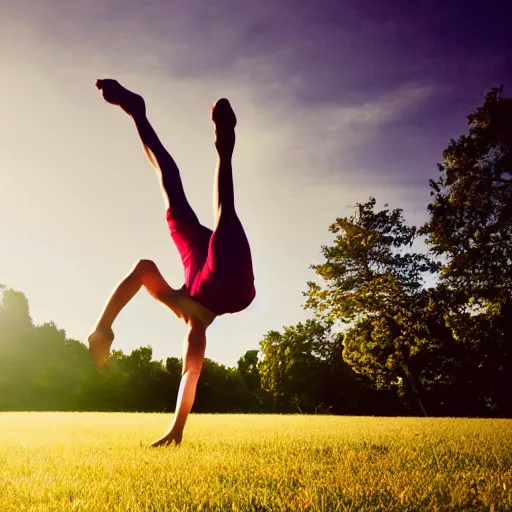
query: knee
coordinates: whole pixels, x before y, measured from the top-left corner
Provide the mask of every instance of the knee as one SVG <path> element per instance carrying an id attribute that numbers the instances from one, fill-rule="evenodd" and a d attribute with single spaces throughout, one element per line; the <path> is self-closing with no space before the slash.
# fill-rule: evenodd
<path id="1" fill-rule="evenodd" d="M 140 259 L 135 266 L 135 270 L 140 277 L 142 278 L 149 273 L 154 272 L 155 269 L 157 269 L 156 265 L 152 260 L 144 259 Z"/>
<path id="2" fill-rule="evenodd" d="M 189 362 L 183 369 L 182 376 L 186 374 L 190 376 L 192 378 L 198 380 L 201 373 L 202 369 L 202 363 Z"/>

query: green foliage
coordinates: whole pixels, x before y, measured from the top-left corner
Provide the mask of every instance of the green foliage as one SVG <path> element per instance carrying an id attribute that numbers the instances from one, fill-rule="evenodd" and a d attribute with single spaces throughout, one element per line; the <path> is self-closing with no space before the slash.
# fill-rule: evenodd
<path id="1" fill-rule="evenodd" d="M 38 326 L 33 325 L 29 315 L 28 301 L 22 293 L 5 289 L 0 312 L 0 410 L 58 410 L 167 412 L 173 411 L 182 373 L 182 360 L 177 358 L 169 358 L 164 362 L 154 360 L 151 346 L 142 347 L 127 355 L 119 350 L 112 351 L 108 371 L 99 374 L 93 367 L 87 347 L 78 341 L 66 338 L 66 333 L 51 322 Z M 279 359 L 273 359 L 271 344 L 265 346 L 265 353 L 261 354 L 256 350 L 247 351 L 239 360 L 236 368 L 229 368 L 205 358 L 193 411 L 198 412 L 273 412 L 286 411 L 391 414 L 396 406 L 384 392 L 376 396 L 343 360 L 341 353 L 341 338 L 330 331 L 330 324 L 309 321 L 302 325 L 287 329 L 276 352 Z M 262 386 L 276 369 L 275 361 L 284 362 L 286 368 L 277 387 Z"/>
<path id="2" fill-rule="evenodd" d="M 322 396 L 322 379 L 326 361 L 330 355 L 331 344 L 340 343 L 336 340 L 330 340 L 326 335 L 326 326 L 314 321 L 309 320 L 304 324 L 300 323 L 293 327 L 285 327 L 283 334 L 276 331 L 270 331 L 260 343 L 262 356 L 258 367 L 263 388 L 273 395 L 278 410 L 286 409 L 299 412 L 314 412 L 315 408 L 321 406 Z"/>
<path id="3" fill-rule="evenodd" d="M 309 282 L 305 307 L 314 310 L 318 316 L 347 325 L 344 343 L 344 359 L 355 371 L 370 378 L 378 389 L 397 388 L 403 396 L 413 395 L 424 414 L 426 405 L 424 401 L 426 378 L 416 361 L 423 358 L 426 352 L 432 351 L 434 342 L 425 326 L 424 306 L 428 299 L 426 291 L 423 286 L 423 274 L 438 271 L 439 265 L 426 255 L 412 251 L 412 246 L 417 237 L 416 227 L 406 225 L 402 209 L 374 211 L 376 202 L 373 197 L 367 203 L 356 205 L 356 211 L 352 216 L 338 219 L 330 228 L 335 237 L 333 245 L 321 247 L 326 262 L 312 267 L 324 283 Z"/>
<path id="4" fill-rule="evenodd" d="M 443 257 L 446 262 L 442 269 L 439 287 L 445 313 L 445 318 L 453 336 L 463 348 L 465 366 L 464 379 L 471 384 L 472 394 L 479 403 L 481 409 L 489 409 L 495 413 L 512 415 L 512 403 L 508 391 L 512 384 L 512 241 L 512 100 L 502 98 L 503 87 L 492 89 L 486 97 L 483 105 L 468 117 L 469 133 L 451 141 L 443 155 L 443 163 L 438 165 L 441 174 L 437 181 L 431 180 L 431 195 L 435 197 L 428 206 L 429 220 L 422 228 L 434 253 Z"/>
<path id="5" fill-rule="evenodd" d="M 59 330 L 53 321 L 36 327 L 30 319 L 28 301 L 22 292 L 4 289 L 0 306 L 0 410 L 88 410 L 111 411 L 173 411 L 182 371 L 182 360 L 169 357 L 165 363 L 153 360 L 152 348 L 148 346 L 139 348 L 126 355 L 122 351 L 113 350 L 107 372 L 100 374 L 93 367 L 87 347 L 78 341 L 67 338 L 64 330 Z M 261 405 L 257 389 L 249 389 L 247 382 L 254 386 L 259 386 L 259 378 L 255 380 L 254 367 L 246 366 L 244 376 L 237 369 L 227 368 L 206 358 L 198 386 L 198 396 L 194 408 L 195 412 L 228 412 L 257 410 Z"/>
<path id="6" fill-rule="evenodd" d="M 258 350 L 249 350 L 238 360 L 237 364 L 237 368 L 244 380 L 248 388 L 255 391 L 261 388 L 261 381 L 258 369 Z"/>
<path id="7" fill-rule="evenodd" d="M 236 386 L 238 390 L 244 389 L 244 401 L 247 407 L 247 411 L 263 412 L 271 410 L 272 404 L 272 395 L 262 388 L 260 371 L 259 370 L 259 350 L 249 350 L 238 360 L 236 373 L 240 383 Z"/>
<path id="8" fill-rule="evenodd" d="M 502 88 L 495 88 L 486 97 L 484 104 L 468 117 L 469 133 L 451 141 L 443 155 L 443 163 L 438 165 L 441 175 L 437 181 L 431 180 L 431 194 L 435 197 L 428 207 L 430 219 L 421 230 L 427 235 L 433 251 L 448 258 L 442 272 L 444 280 L 467 298 L 492 299 L 512 296 L 512 184 L 512 100 L 502 98 Z"/>
<path id="9" fill-rule="evenodd" d="M 273 331 L 268 332 L 260 343 L 261 356 L 258 366 L 262 386 L 272 397 L 275 410 L 287 412 L 329 412 L 349 414 L 379 411 L 376 400 L 364 379 L 359 378 L 344 361 L 342 355 L 342 336 L 338 333 L 334 332 L 332 322 L 321 322 L 317 320 L 308 320 L 295 326 L 284 327 L 283 332 Z M 385 413 L 396 410 L 391 407 Z"/>
<path id="10" fill-rule="evenodd" d="M 417 236 L 417 228 L 406 226 L 401 209 L 374 211 L 376 200 L 372 198 L 366 203 L 357 203 L 356 211 L 351 217 L 338 218 L 329 230 L 336 235 L 332 246 L 322 246 L 322 252 L 326 260 L 323 264 L 311 266 L 324 282 L 324 288 L 313 282 L 308 283 L 306 307 L 326 316 L 333 321 L 352 322 L 373 314 L 378 314 L 384 309 L 408 309 L 422 292 L 422 275 L 426 272 L 435 272 L 439 266 L 425 255 L 409 251 Z"/>

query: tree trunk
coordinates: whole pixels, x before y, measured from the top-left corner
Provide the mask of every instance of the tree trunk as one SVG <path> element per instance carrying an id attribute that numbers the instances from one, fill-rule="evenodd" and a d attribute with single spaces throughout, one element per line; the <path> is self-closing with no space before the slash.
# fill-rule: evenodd
<path id="1" fill-rule="evenodd" d="M 407 379 L 407 383 L 411 389 L 412 393 L 415 398 L 422 413 L 426 417 L 428 417 L 427 409 L 426 408 L 424 399 L 425 391 L 423 386 L 420 381 L 411 369 L 409 363 L 407 356 L 403 353 L 402 365 L 405 375 Z"/>
<path id="2" fill-rule="evenodd" d="M 400 327 L 394 319 L 389 314 L 387 318 L 395 344 L 395 348 L 401 357 L 401 365 L 406 378 L 406 382 L 415 398 L 422 413 L 426 418 L 428 415 L 424 400 L 425 392 L 424 388 L 419 379 L 411 369 L 409 359 L 409 355 L 405 349 L 401 344 L 400 339 L 402 335 L 402 332 Z"/>

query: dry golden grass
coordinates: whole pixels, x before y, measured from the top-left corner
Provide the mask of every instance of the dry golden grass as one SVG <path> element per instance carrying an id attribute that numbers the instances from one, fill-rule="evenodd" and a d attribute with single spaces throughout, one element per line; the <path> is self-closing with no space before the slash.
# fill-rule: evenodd
<path id="1" fill-rule="evenodd" d="M 451 510 L 512 511 L 512 420 L 496 420 L 228 415 L 191 415 L 182 447 L 148 449 L 147 444 L 163 432 L 170 420 L 170 415 L 150 414 L 57 413 L 1 413 L 0 418 L 0 511 L 200 511 L 438 511 Z"/>

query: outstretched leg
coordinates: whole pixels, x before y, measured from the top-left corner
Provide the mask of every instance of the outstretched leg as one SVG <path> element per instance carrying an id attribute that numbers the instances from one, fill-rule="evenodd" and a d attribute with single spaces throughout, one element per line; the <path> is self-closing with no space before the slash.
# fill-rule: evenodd
<path id="1" fill-rule="evenodd" d="M 206 259 L 207 247 L 211 232 L 200 224 L 185 196 L 179 170 L 174 160 L 162 144 L 147 118 L 145 103 L 142 97 L 126 89 L 114 79 L 97 80 L 96 85 L 107 102 L 121 107 L 134 121 L 144 150 L 153 167 L 157 170 L 160 180 L 165 201 L 168 209 L 167 213 L 168 221 L 174 228 L 171 232 L 183 259 L 193 260 L 203 257 L 197 246 L 204 246 L 204 260 Z M 114 338 L 111 326 L 116 316 L 143 284 L 157 300 L 163 302 L 188 323 L 192 318 L 206 325 L 210 325 L 215 315 L 189 297 L 186 290 L 178 291 L 171 288 L 165 281 L 154 264 L 150 265 L 141 263 L 119 284 L 108 301 L 94 331 L 89 338 L 91 351 L 97 364 L 103 367 L 108 359 L 111 344 Z M 189 265 L 195 261 L 186 261 Z"/>
<path id="2" fill-rule="evenodd" d="M 212 119 L 215 129 L 215 144 L 218 155 L 214 184 L 214 207 L 215 227 L 210 242 L 208 262 L 212 272 L 218 272 L 224 275 L 230 275 L 246 282 L 250 288 L 253 279 L 251 253 L 248 240 L 235 208 L 232 162 L 232 157 L 235 144 L 235 127 L 237 123 L 236 117 L 227 99 L 219 99 L 212 109 Z"/>
<path id="3" fill-rule="evenodd" d="M 107 301 L 93 331 L 88 339 L 91 354 L 96 365 L 101 368 L 106 367 L 114 337 L 112 326 L 116 318 L 122 310 L 140 289 L 143 285 L 150 295 L 173 311 L 176 315 L 187 323 L 194 321 L 198 324 L 206 326 L 213 321 L 214 315 L 179 290 L 173 289 L 164 279 L 154 262 L 150 260 L 140 260 L 131 271 L 117 286 Z"/>
<path id="4" fill-rule="evenodd" d="M 88 339 L 91 354 L 95 363 L 98 367 L 103 368 L 107 365 L 111 345 L 114 339 L 112 327 L 114 321 L 118 315 L 139 290 L 144 285 L 152 296 L 163 303 L 177 290 L 172 289 L 165 280 L 154 263 L 149 260 L 140 260 L 129 273 L 116 287 L 106 303 L 93 331 Z M 176 309 L 175 313 L 180 317 L 180 311 Z"/>
<path id="5" fill-rule="evenodd" d="M 212 121 L 214 122 L 215 138 L 215 144 L 218 154 L 218 158 L 214 181 L 214 196 L 213 200 L 215 227 L 217 227 L 222 214 L 231 217 L 236 217 L 234 198 L 234 190 L 232 168 L 232 159 L 235 143 L 235 128 L 237 120 L 235 115 L 228 100 L 224 98 L 217 101 L 212 109 Z"/>
<path id="6" fill-rule="evenodd" d="M 188 331 L 184 346 L 183 369 L 177 401 L 174 419 L 167 432 L 160 438 L 152 443 L 153 447 L 175 443 L 180 444 L 182 440 L 184 428 L 189 414 L 192 408 L 195 398 L 197 386 L 204 359 L 206 346 L 206 327 L 200 323 L 194 322 L 190 322 Z"/>
<path id="7" fill-rule="evenodd" d="M 120 85 L 117 81 L 110 79 L 101 79 L 96 82 L 97 88 L 102 91 L 103 97 L 107 102 L 121 107 L 133 120 L 137 129 L 143 148 L 150 162 L 158 173 L 166 206 L 171 209 L 173 218 L 182 222 L 198 222 L 197 218 L 187 200 L 183 187 L 179 171 L 175 161 L 163 145 L 147 118 L 145 103 L 143 98 Z"/>

